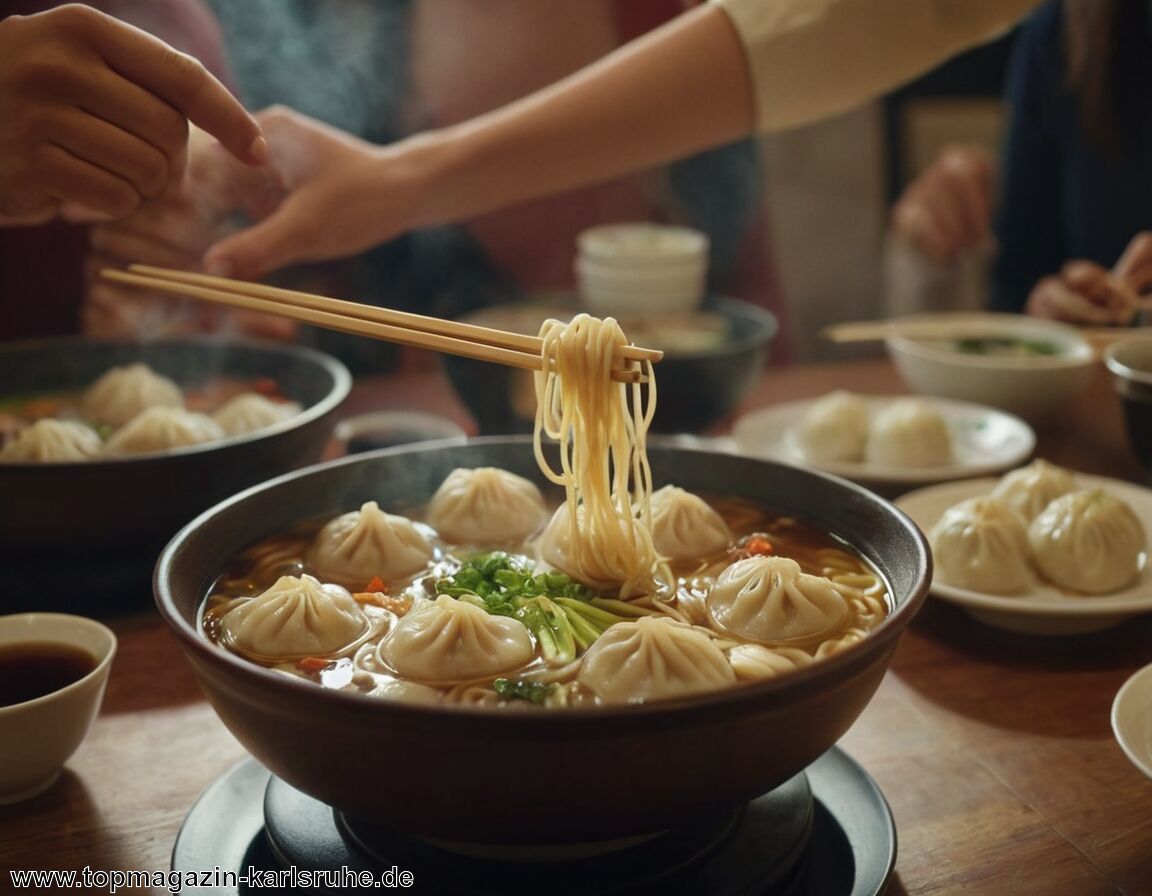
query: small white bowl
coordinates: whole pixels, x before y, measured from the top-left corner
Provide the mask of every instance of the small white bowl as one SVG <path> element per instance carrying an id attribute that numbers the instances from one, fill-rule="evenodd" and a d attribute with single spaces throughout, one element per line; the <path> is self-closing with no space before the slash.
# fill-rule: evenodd
<path id="1" fill-rule="evenodd" d="M 640 222 L 598 226 L 584 231 L 576 239 L 581 255 L 590 258 L 618 261 L 625 259 L 632 263 L 648 261 L 663 263 L 675 260 L 707 258 L 709 246 L 709 238 L 699 231 L 689 228 Z"/>
<path id="2" fill-rule="evenodd" d="M 703 289 L 684 287 L 659 291 L 617 289 L 581 284 L 580 294 L 584 308 L 589 312 L 600 316 L 607 315 L 618 316 L 626 314 L 665 314 L 691 312 L 701 305 L 704 295 Z"/>
<path id="3" fill-rule="evenodd" d="M 605 260 L 584 256 L 578 256 L 575 261 L 575 270 L 579 277 L 597 277 L 633 283 L 662 282 L 671 279 L 690 279 L 705 276 L 708 268 L 708 260 L 706 256 L 684 260 L 678 259 L 665 260 L 661 259 L 652 260 L 644 259 L 639 264 L 635 258 L 622 258 L 618 260 Z"/>
<path id="4" fill-rule="evenodd" d="M 915 392 L 994 406 L 1034 422 L 1047 418 L 1088 384 L 1095 358 L 1093 350 L 1076 328 L 1062 323 L 1022 315 L 957 313 L 906 317 L 892 323 L 925 321 L 938 324 L 951 335 L 928 338 L 894 333 L 885 339 L 887 352 L 907 385 Z M 969 353 L 952 346 L 961 338 L 1023 340 L 1049 344 L 1054 350 L 1053 354 L 1014 355 Z"/>
<path id="5" fill-rule="evenodd" d="M 605 273 L 589 269 L 577 263 L 577 279 L 584 285 L 602 286 L 612 289 L 629 289 L 644 290 L 652 292 L 689 287 L 701 291 L 705 282 L 707 270 L 702 266 L 694 270 L 676 270 L 635 275 L 624 273 Z"/>
<path id="6" fill-rule="evenodd" d="M 0 707 L 0 741 L 3 745 L 4 760 L 0 765 L 0 805 L 22 801 L 42 792 L 55 782 L 67 761 L 81 744 L 99 710 L 117 643 L 114 633 L 96 620 L 65 614 L 35 612 L 0 616 L 0 651 L 18 645 L 53 644 L 76 648 L 91 656 L 94 667 L 81 677 L 40 697 Z"/>

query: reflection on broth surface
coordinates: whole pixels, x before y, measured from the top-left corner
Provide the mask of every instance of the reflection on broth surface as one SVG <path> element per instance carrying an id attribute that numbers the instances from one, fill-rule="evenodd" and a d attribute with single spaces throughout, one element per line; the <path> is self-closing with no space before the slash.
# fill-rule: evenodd
<path id="1" fill-rule="evenodd" d="M 697 496 L 666 487 L 653 495 L 653 541 L 667 561 L 653 588 L 621 600 L 618 590 L 590 587 L 541 558 L 543 537 L 540 525 L 556 507 L 533 509 L 527 499 L 519 512 L 534 520 L 530 535 L 515 541 L 449 541 L 427 523 L 443 500 L 405 516 L 381 512 L 373 503 L 336 519 L 314 520 L 249 547 L 224 570 L 205 601 L 201 626 L 209 639 L 257 663 L 328 687 L 414 702 L 513 707 L 577 707 L 667 699 L 778 676 L 830 655 L 860 640 L 890 612 L 886 584 L 860 556 L 829 533 L 740 499 Z M 383 552 L 397 548 L 427 550 L 419 569 L 390 574 Z M 334 526 L 344 533 L 343 541 L 317 565 L 318 549 Z M 452 473 L 447 482 L 501 475 L 525 483 L 510 473 L 490 469 Z M 356 568 L 358 577 L 332 581 L 333 570 Z M 376 568 L 361 562 L 370 555 L 379 557 Z M 455 536 L 469 528 L 456 517 Z M 692 553 L 683 547 L 694 540 L 701 548 Z"/>

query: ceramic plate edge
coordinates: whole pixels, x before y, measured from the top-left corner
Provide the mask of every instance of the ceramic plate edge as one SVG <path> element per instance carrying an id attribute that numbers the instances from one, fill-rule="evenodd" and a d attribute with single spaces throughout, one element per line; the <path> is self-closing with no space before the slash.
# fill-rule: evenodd
<path id="1" fill-rule="evenodd" d="M 1014 467 L 1031 455 L 1035 447 L 1035 434 L 1031 426 L 1018 416 L 982 404 L 925 396 L 856 393 L 874 406 L 888 404 L 901 398 L 920 397 L 939 410 L 947 418 L 979 414 L 1008 422 L 1022 439 L 1021 446 L 1013 452 L 993 461 L 975 464 L 953 464 L 941 467 L 909 468 L 885 468 L 862 463 L 836 462 L 814 462 L 807 459 L 794 444 L 792 436 L 795 425 L 818 398 L 801 400 L 763 407 L 744 414 L 733 423 L 732 435 L 738 453 L 804 466 L 857 481 L 894 484 L 926 484 L 985 475 Z M 746 447 L 741 430 L 776 419 L 779 430 L 775 442 L 761 447 Z"/>

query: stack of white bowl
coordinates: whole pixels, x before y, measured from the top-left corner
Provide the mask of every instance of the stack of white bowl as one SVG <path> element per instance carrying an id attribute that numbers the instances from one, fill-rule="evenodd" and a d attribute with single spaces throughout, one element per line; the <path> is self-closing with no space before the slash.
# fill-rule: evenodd
<path id="1" fill-rule="evenodd" d="M 659 312 L 687 312 L 697 308 L 705 295 L 708 264 L 709 239 L 706 235 L 691 228 L 642 223 L 603 225 L 585 231 L 577 238 L 578 252 L 575 264 L 578 286 L 584 306 L 589 312 L 600 315 L 610 315 Z"/>

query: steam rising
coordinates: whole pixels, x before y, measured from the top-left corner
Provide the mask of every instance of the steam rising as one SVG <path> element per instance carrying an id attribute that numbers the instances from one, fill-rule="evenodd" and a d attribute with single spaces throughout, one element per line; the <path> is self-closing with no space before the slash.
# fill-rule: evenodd
<path id="1" fill-rule="evenodd" d="M 225 37 L 226 49 L 242 100 L 253 110 L 280 103 L 375 142 L 389 142 L 397 137 L 396 125 L 407 72 L 406 35 L 410 3 L 406 0 L 207 0 L 220 21 Z"/>

